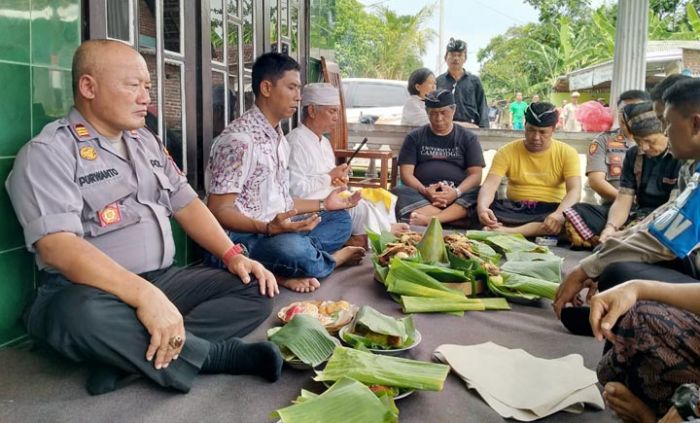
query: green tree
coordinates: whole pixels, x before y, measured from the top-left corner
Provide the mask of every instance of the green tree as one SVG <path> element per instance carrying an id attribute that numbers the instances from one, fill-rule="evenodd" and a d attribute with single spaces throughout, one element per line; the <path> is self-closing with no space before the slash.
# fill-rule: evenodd
<path id="1" fill-rule="evenodd" d="M 415 15 L 399 15 L 385 7 L 379 9 L 377 15 L 382 23 L 377 53 L 377 77 L 389 79 L 407 79 L 412 71 L 422 66 L 421 56 L 426 53 L 428 43 L 433 40 L 436 35 L 435 31 L 424 27 L 428 19 L 432 16 L 433 6 L 425 6 Z"/>
<path id="2" fill-rule="evenodd" d="M 505 34 L 493 38 L 487 47 L 478 52 L 478 59 L 481 64 L 480 74 L 488 96 L 492 98 L 512 96 L 515 91 L 549 93 L 558 77 L 577 69 L 593 65 L 613 58 L 614 51 L 617 5 L 604 5 L 595 10 L 579 10 L 573 2 L 562 2 L 546 0 L 525 0 L 540 10 L 541 22 L 510 28 Z M 695 4 L 698 0 L 669 0 L 662 5 L 662 0 L 651 0 L 649 16 L 649 40 L 700 40 L 700 21 Z M 671 10 L 670 6 L 678 6 L 681 10 Z M 587 16 L 576 20 L 575 16 Z"/>
<path id="3" fill-rule="evenodd" d="M 424 7 L 414 15 L 400 15 L 385 7 L 377 7 L 369 11 L 359 0 L 332 0 L 326 2 L 315 0 L 312 4 L 311 46 L 315 48 L 333 48 L 339 65 L 344 76 L 357 77 L 371 77 L 393 79 L 407 79 L 411 71 L 422 66 L 421 56 L 426 52 L 427 46 L 435 36 L 435 31 L 425 27 L 427 20 L 431 17 L 434 6 L 430 5 Z"/>

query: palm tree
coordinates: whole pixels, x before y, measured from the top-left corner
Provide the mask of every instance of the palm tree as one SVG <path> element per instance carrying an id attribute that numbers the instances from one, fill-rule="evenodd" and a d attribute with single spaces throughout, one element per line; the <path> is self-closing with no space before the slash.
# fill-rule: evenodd
<path id="1" fill-rule="evenodd" d="M 390 79 L 406 79 L 412 70 L 421 64 L 420 57 L 426 53 L 428 44 L 435 38 L 436 32 L 432 29 L 424 26 L 431 17 L 434 9 L 434 5 L 425 5 L 416 15 L 399 15 L 386 7 L 380 7 L 376 14 L 382 23 L 381 32 L 381 41 L 378 45 L 377 58 L 377 73 L 379 77 Z"/>

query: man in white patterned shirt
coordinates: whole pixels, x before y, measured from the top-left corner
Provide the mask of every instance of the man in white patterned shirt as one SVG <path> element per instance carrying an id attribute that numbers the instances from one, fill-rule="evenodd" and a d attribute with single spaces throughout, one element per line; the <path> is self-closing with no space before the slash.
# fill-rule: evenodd
<path id="1" fill-rule="evenodd" d="M 298 292 L 311 292 L 319 286 L 318 278 L 327 277 L 338 265 L 359 263 L 364 254 L 364 248 L 343 246 L 350 236 L 352 223 L 346 208 L 353 207 L 359 199 L 359 195 L 343 199 L 336 190 L 320 201 L 295 199 L 290 195 L 288 174 L 289 146 L 279 126 L 279 122 L 294 115 L 300 98 L 301 81 L 298 63 L 288 56 L 275 53 L 268 53 L 259 57 L 253 66 L 252 79 L 256 101 L 252 108 L 229 125 L 214 141 L 206 173 L 207 204 L 234 242 L 245 245 L 251 258 L 256 258 L 276 275 L 281 285 Z M 211 256 L 206 258 L 210 264 L 221 265 L 219 258 Z"/>

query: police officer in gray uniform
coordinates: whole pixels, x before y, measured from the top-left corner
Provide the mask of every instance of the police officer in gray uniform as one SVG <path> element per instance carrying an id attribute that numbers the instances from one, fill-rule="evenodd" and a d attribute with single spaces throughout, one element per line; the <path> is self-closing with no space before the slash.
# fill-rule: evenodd
<path id="1" fill-rule="evenodd" d="M 611 206 L 617 196 L 620 185 L 624 158 L 627 150 L 635 144 L 632 136 L 625 127 L 622 117 L 618 116 L 619 129 L 599 134 L 590 144 L 587 156 L 586 174 L 589 186 L 600 196 L 602 204 L 598 205 L 585 203 L 578 203 L 563 212 L 566 219 L 565 227 L 573 248 L 590 248 L 597 245 L 597 237 L 603 229 Z M 626 105 L 649 101 L 650 97 L 647 92 L 639 90 L 629 90 L 621 94 L 617 103 L 620 110 Z"/>
<path id="2" fill-rule="evenodd" d="M 39 292 L 27 315 L 27 333 L 74 361 L 95 363 L 98 367 L 88 382 L 88 392 L 96 394 L 113 390 L 121 375 L 138 373 L 163 386 L 187 392 L 198 373 L 258 374 L 274 382 L 279 376 L 282 362 L 277 349 L 271 342 L 247 343 L 239 339 L 259 325 L 271 313 L 271 298 L 278 290 L 274 276 L 261 265 L 245 256 L 240 246 L 234 246 L 167 153 L 161 142 L 143 126 L 149 101 L 150 76 L 144 59 L 131 48 L 117 41 L 95 40 L 82 43 L 73 59 L 73 82 L 75 105 L 66 118 L 48 124 L 41 133 L 22 148 L 5 185 L 23 229 L 28 250 L 36 252 L 36 262 L 41 274 Z M 192 239 L 227 263 L 227 271 L 203 267 L 180 268 L 173 266 L 175 247 L 169 218 L 173 216 Z"/>

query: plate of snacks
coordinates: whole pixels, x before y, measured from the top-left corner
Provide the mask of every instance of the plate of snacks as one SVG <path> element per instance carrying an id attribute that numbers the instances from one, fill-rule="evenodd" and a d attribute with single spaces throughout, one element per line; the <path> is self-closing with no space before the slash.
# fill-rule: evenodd
<path id="1" fill-rule="evenodd" d="M 381 313 L 369 306 L 362 306 L 357 313 L 353 323 L 340 329 L 338 336 L 345 344 L 354 348 L 365 349 L 377 354 L 392 355 L 399 355 L 417 346 L 422 340 L 421 334 L 415 328 L 412 315 L 399 319 Z"/>
<path id="2" fill-rule="evenodd" d="M 334 301 L 329 301 L 307 300 L 292 303 L 280 309 L 277 315 L 279 319 L 285 323 L 290 322 L 296 314 L 302 314 L 311 316 L 318 320 L 330 333 L 335 333 L 342 327 L 351 322 L 357 310 L 357 307 L 344 300 Z"/>
<path id="3" fill-rule="evenodd" d="M 290 367 L 298 369 L 310 369 L 325 363 L 332 354 L 335 348 L 340 345 L 340 341 L 330 335 L 317 319 L 309 315 L 303 314 L 296 314 L 287 325 L 270 328 L 267 332 L 267 338 L 279 347 L 283 359 Z"/>

